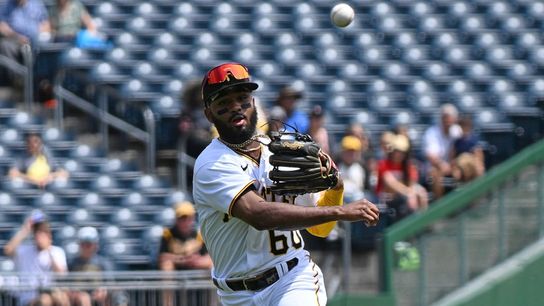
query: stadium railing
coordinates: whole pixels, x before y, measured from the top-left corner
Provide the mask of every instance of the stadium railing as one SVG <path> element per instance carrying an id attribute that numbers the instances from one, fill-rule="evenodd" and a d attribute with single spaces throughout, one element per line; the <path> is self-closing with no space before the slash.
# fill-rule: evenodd
<path id="1" fill-rule="evenodd" d="M 381 289 L 384 305 L 428 305 L 437 301 L 448 293 L 461 287 L 480 275 L 544 236 L 544 141 L 540 141 L 525 149 L 503 163 L 493 168 L 484 176 L 454 191 L 430 207 L 428 211 L 403 220 L 388 229 L 384 235 L 380 252 L 382 262 Z"/>
<path id="2" fill-rule="evenodd" d="M 173 305 L 215 306 L 219 304 L 215 288 L 210 279 L 210 272 L 206 270 L 190 270 L 186 271 L 167 272 L 157 271 L 126 271 L 96 272 L 72 272 L 64 274 L 53 274 L 41 277 L 33 275 L 10 272 L 0 273 L 0 305 L 7 306 L 17 305 L 17 294 L 30 290 L 35 290 L 42 292 L 54 289 L 58 289 L 68 292 L 84 291 L 91 292 L 99 287 L 108 291 L 107 305 L 118 306 L 152 306 Z"/>
<path id="3" fill-rule="evenodd" d="M 32 111 L 33 102 L 34 96 L 34 88 L 33 81 L 34 83 L 33 63 L 34 57 L 32 49 L 29 44 L 25 44 L 21 46 L 23 64 L 18 63 L 18 62 L 3 55 L 0 55 L 0 65 L 14 73 L 22 77 L 24 81 L 24 97 L 25 107 L 28 112 Z"/>

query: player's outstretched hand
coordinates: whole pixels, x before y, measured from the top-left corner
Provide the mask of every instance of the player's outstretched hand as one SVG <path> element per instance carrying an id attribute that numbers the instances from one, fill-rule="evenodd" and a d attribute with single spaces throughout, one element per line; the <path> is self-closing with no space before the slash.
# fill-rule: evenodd
<path id="1" fill-rule="evenodd" d="M 345 215 L 344 220 L 349 221 L 357 221 L 361 220 L 368 226 L 374 226 L 378 223 L 379 219 L 379 210 L 377 206 L 366 199 L 361 199 L 363 200 L 358 200 L 345 205 L 342 207 L 344 211 Z"/>

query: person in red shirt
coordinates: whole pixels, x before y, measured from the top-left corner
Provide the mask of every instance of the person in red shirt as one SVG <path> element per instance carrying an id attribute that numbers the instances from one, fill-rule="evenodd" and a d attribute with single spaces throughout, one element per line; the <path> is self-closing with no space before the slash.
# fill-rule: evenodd
<path id="1" fill-rule="evenodd" d="M 378 180 L 376 188 L 376 192 L 381 202 L 385 204 L 390 208 L 395 209 L 396 213 L 394 220 L 397 221 L 413 212 L 427 208 L 428 202 L 427 192 L 422 186 L 418 184 L 418 172 L 416 167 L 410 157 L 410 143 L 408 138 L 404 135 L 397 134 L 390 137 L 386 157 L 378 162 Z"/>

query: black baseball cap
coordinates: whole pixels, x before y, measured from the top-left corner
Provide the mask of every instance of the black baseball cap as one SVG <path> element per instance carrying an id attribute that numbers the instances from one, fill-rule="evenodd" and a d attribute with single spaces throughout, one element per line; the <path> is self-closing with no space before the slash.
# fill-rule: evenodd
<path id="1" fill-rule="evenodd" d="M 222 94 L 226 93 L 228 89 L 232 89 L 236 87 L 246 88 L 250 91 L 256 90 L 258 88 L 258 84 L 251 81 L 251 78 L 247 67 L 239 63 L 233 62 L 228 62 L 215 67 L 209 70 L 206 74 L 202 82 L 202 97 L 206 107 L 207 107 Z"/>

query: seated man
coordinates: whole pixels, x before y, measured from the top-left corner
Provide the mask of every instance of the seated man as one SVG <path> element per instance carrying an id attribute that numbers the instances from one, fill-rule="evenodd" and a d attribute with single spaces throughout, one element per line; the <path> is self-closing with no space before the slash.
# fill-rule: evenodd
<path id="1" fill-rule="evenodd" d="M 50 25 L 47 12 L 44 3 L 40 0 L 6 0 L 0 8 L 0 41 L 0 54 L 18 62 L 22 62 L 23 50 L 22 45 L 31 45 L 40 39 L 40 35 L 43 33 L 47 36 L 50 32 Z M 11 79 L 6 81 L 13 81 L 14 77 L 10 76 Z"/>
<path id="2" fill-rule="evenodd" d="M 19 160 L 9 171 L 9 178 L 21 178 L 28 182 L 38 185 L 41 189 L 58 177 L 68 178 L 68 174 L 65 170 L 57 168 L 55 163 L 48 150 L 43 145 L 41 138 L 36 134 L 30 134 L 27 138 L 27 156 L 23 159 Z"/>
<path id="3" fill-rule="evenodd" d="M 418 184 L 418 171 L 410 156 L 410 144 L 409 140 L 406 136 L 398 134 L 390 137 L 387 157 L 378 162 L 378 181 L 376 191 L 381 203 L 386 204 L 389 208 L 394 209 L 396 214 L 394 220 L 397 221 L 416 211 L 426 209 L 428 205 L 427 191 L 423 187 Z"/>
<path id="4" fill-rule="evenodd" d="M 9 241 L 4 247 L 4 254 L 13 258 L 15 263 L 16 269 L 21 275 L 21 281 L 26 281 L 29 285 L 29 290 L 17 292 L 19 305 L 26 306 L 35 306 L 33 305 L 48 306 L 56 305 L 65 306 L 69 306 L 69 301 L 67 295 L 64 291 L 57 289 L 49 289 L 47 288 L 48 278 L 51 272 L 58 273 L 63 273 L 67 271 L 66 256 L 62 248 L 52 245 L 52 233 L 50 227 L 43 214 L 38 212 L 34 214 L 26 220 L 20 229 Z M 29 244 L 23 243 L 27 236 L 33 233 L 33 243 Z M 35 284 L 38 282 L 47 289 L 40 289 L 31 288 L 30 284 Z"/>
<path id="5" fill-rule="evenodd" d="M 113 264 L 106 258 L 97 254 L 98 251 L 99 239 L 98 231 L 93 227 L 83 227 L 78 230 L 77 236 L 79 244 L 79 253 L 68 265 L 70 272 L 104 272 L 113 271 Z M 96 289 L 87 291 L 81 290 L 70 292 L 70 298 L 73 304 L 82 306 L 101 305 L 110 305 L 109 300 L 113 301 L 113 305 L 126 305 L 127 301 L 127 297 L 123 293 L 119 292 L 111 294 L 104 288 L 98 288 Z M 93 281 L 99 283 L 104 279 L 100 276 L 95 277 L 89 277 L 84 281 Z"/>
<path id="6" fill-rule="evenodd" d="M 211 259 L 207 252 L 200 234 L 195 227 L 195 210 L 193 206 L 190 202 L 182 202 L 176 206 L 175 212 L 176 216 L 175 226 L 164 230 L 160 245 L 159 264 L 160 269 L 166 271 L 192 269 L 210 269 L 212 265 Z"/>
<path id="7" fill-rule="evenodd" d="M 445 184 L 445 178 L 451 178 L 452 172 L 450 154 L 454 141 L 462 135 L 461 127 L 457 124 L 458 118 L 458 112 L 455 106 L 451 104 L 445 104 L 441 106 L 440 118 L 440 122 L 428 128 L 425 132 L 423 139 L 425 157 L 427 161 L 427 169 L 428 175 L 431 179 L 432 190 L 434 199 L 438 199 L 444 195 L 446 191 L 444 186 Z"/>

